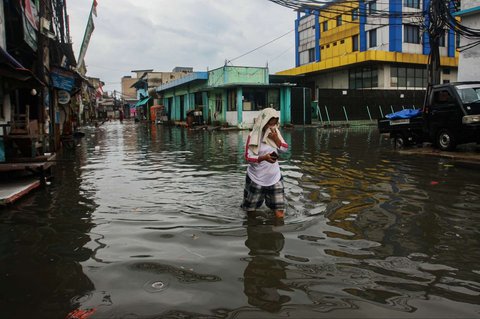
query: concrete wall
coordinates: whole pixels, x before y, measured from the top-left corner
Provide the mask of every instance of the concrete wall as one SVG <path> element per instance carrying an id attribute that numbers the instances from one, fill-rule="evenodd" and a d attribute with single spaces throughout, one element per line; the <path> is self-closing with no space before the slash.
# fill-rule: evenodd
<path id="1" fill-rule="evenodd" d="M 480 46 L 476 46 L 460 53 L 459 61 L 458 76 L 458 81 L 467 81 L 480 80 Z M 462 25 L 466 26 L 470 28 L 480 29 L 480 11 L 478 11 L 469 15 L 462 16 Z M 479 0 L 463 0 L 461 4 L 461 9 L 464 10 L 471 9 L 480 6 Z M 460 41 L 460 45 L 463 46 L 467 45 L 478 40 L 467 39 L 462 37 Z"/>

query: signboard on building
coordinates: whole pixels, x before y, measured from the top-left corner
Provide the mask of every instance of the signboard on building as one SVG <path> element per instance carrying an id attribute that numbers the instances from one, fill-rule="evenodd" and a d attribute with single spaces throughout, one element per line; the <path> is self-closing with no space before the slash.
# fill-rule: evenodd
<path id="1" fill-rule="evenodd" d="M 22 15 L 24 34 L 24 40 L 35 52 L 37 49 L 37 37 L 36 32 L 38 28 L 39 21 L 36 3 L 32 3 L 32 0 L 26 0 L 24 1 L 19 1 L 22 6 Z"/>
<path id="2" fill-rule="evenodd" d="M 59 90 L 57 93 L 57 97 L 59 105 L 60 104 L 67 104 L 70 100 L 71 96 L 69 92 L 64 90 Z"/>
<path id="3" fill-rule="evenodd" d="M 51 73 L 51 78 L 53 87 L 58 89 L 65 90 L 70 92 L 73 88 L 74 87 L 75 79 L 73 73 L 59 68 L 52 68 Z"/>

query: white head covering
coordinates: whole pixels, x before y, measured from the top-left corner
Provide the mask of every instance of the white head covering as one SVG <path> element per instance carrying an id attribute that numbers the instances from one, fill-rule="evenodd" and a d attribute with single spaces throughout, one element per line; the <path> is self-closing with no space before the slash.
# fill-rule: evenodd
<path id="1" fill-rule="evenodd" d="M 268 138 L 268 133 L 263 136 L 263 129 L 268 122 L 273 118 L 279 118 L 279 112 L 272 108 L 264 108 L 261 112 L 256 119 L 252 131 L 249 135 L 250 135 L 250 141 L 248 147 L 252 150 L 254 154 L 258 154 L 259 145 L 262 141 L 270 145 L 273 147 L 278 147 L 272 139 Z M 282 143 L 285 142 L 279 130 L 279 126 L 277 122 L 277 126 L 270 128 L 276 131 Z"/>

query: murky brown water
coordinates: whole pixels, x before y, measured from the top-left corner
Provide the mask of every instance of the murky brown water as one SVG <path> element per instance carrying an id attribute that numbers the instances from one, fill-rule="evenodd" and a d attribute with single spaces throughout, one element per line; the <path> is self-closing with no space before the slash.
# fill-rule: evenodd
<path id="1" fill-rule="evenodd" d="M 274 225 L 271 220 L 247 221 L 239 207 L 242 195 L 245 169 L 242 153 L 247 132 L 187 131 L 181 128 L 145 127 L 141 124 L 111 122 L 97 129 L 87 128 L 85 138 L 74 153 L 64 155 L 57 164 L 52 184 L 0 212 L 0 318 L 65 318 L 73 309 L 92 310 L 88 318 L 282 318 L 479 318 L 480 311 L 480 168 L 462 166 L 444 159 L 399 155 L 391 151 L 390 142 L 380 137 L 375 129 L 325 130 L 314 128 L 299 128 L 282 131 L 292 150 L 281 160 L 289 207 L 284 225 Z"/>

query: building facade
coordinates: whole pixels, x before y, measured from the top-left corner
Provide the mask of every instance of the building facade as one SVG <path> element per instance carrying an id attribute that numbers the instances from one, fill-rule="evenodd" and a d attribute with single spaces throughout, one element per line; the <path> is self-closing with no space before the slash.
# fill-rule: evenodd
<path id="1" fill-rule="evenodd" d="M 357 119 L 379 118 L 389 111 L 410 107 L 420 107 L 423 100 L 423 93 L 427 85 L 427 67 L 430 50 L 428 36 L 423 27 L 429 23 L 424 14 L 424 10 L 429 7 L 430 0 L 391 0 L 387 1 L 371 0 L 356 0 L 352 1 L 338 0 L 324 5 L 321 9 L 299 11 L 295 22 L 296 38 L 296 48 L 295 67 L 276 73 L 280 75 L 303 75 L 302 85 L 310 88 L 314 99 L 327 109 L 329 102 L 337 120 L 348 119 L 348 112 Z M 446 30 L 440 41 L 441 69 L 441 83 L 457 81 L 458 54 L 455 50 L 457 40 L 453 31 Z M 360 113 L 358 107 L 363 107 Z"/>
<path id="2" fill-rule="evenodd" d="M 458 77 L 458 81 L 476 81 L 480 80 L 480 46 L 474 43 L 478 43 L 479 39 L 470 39 L 461 37 L 460 40 L 460 51 Z M 480 4 L 478 0 L 461 0 L 461 10 L 455 14 L 456 16 L 461 18 L 462 25 L 475 30 L 480 30 Z"/>
<path id="3" fill-rule="evenodd" d="M 150 106 L 161 104 L 160 102 L 161 98 L 156 93 L 156 88 L 159 86 L 183 77 L 193 72 L 193 68 L 189 67 L 176 67 L 170 72 L 159 72 L 152 69 L 132 70 L 132 72 L 136 74 L 135 78 L 128 76 L 122 78 L 122 97 L 124 100 L 124 104 L 128 106 L 130 110 L 130 115 L 140 120 L 150 120 Z"/>
<path id="4" fill-rule="evenodd" d="M 268 68 L 256 67 L 224 66 L 207 72 L 194 72 L 182 78 L 172 81 L 157 88 L 157 93 L 163 97 L 163 101 L 169 120 L 176 122 L 186 121 L 189 111 L 195 111 L 202 116 L 202 122 L 217 125 L 225 125 L 241 127 L 251 127 L 255 118 L 263 108 L 272 107 L 280 111 L 280 124 L 287 124 L 291 122 L 290 106 L 291 96 L 291 84 L 270 83 Z"/>

